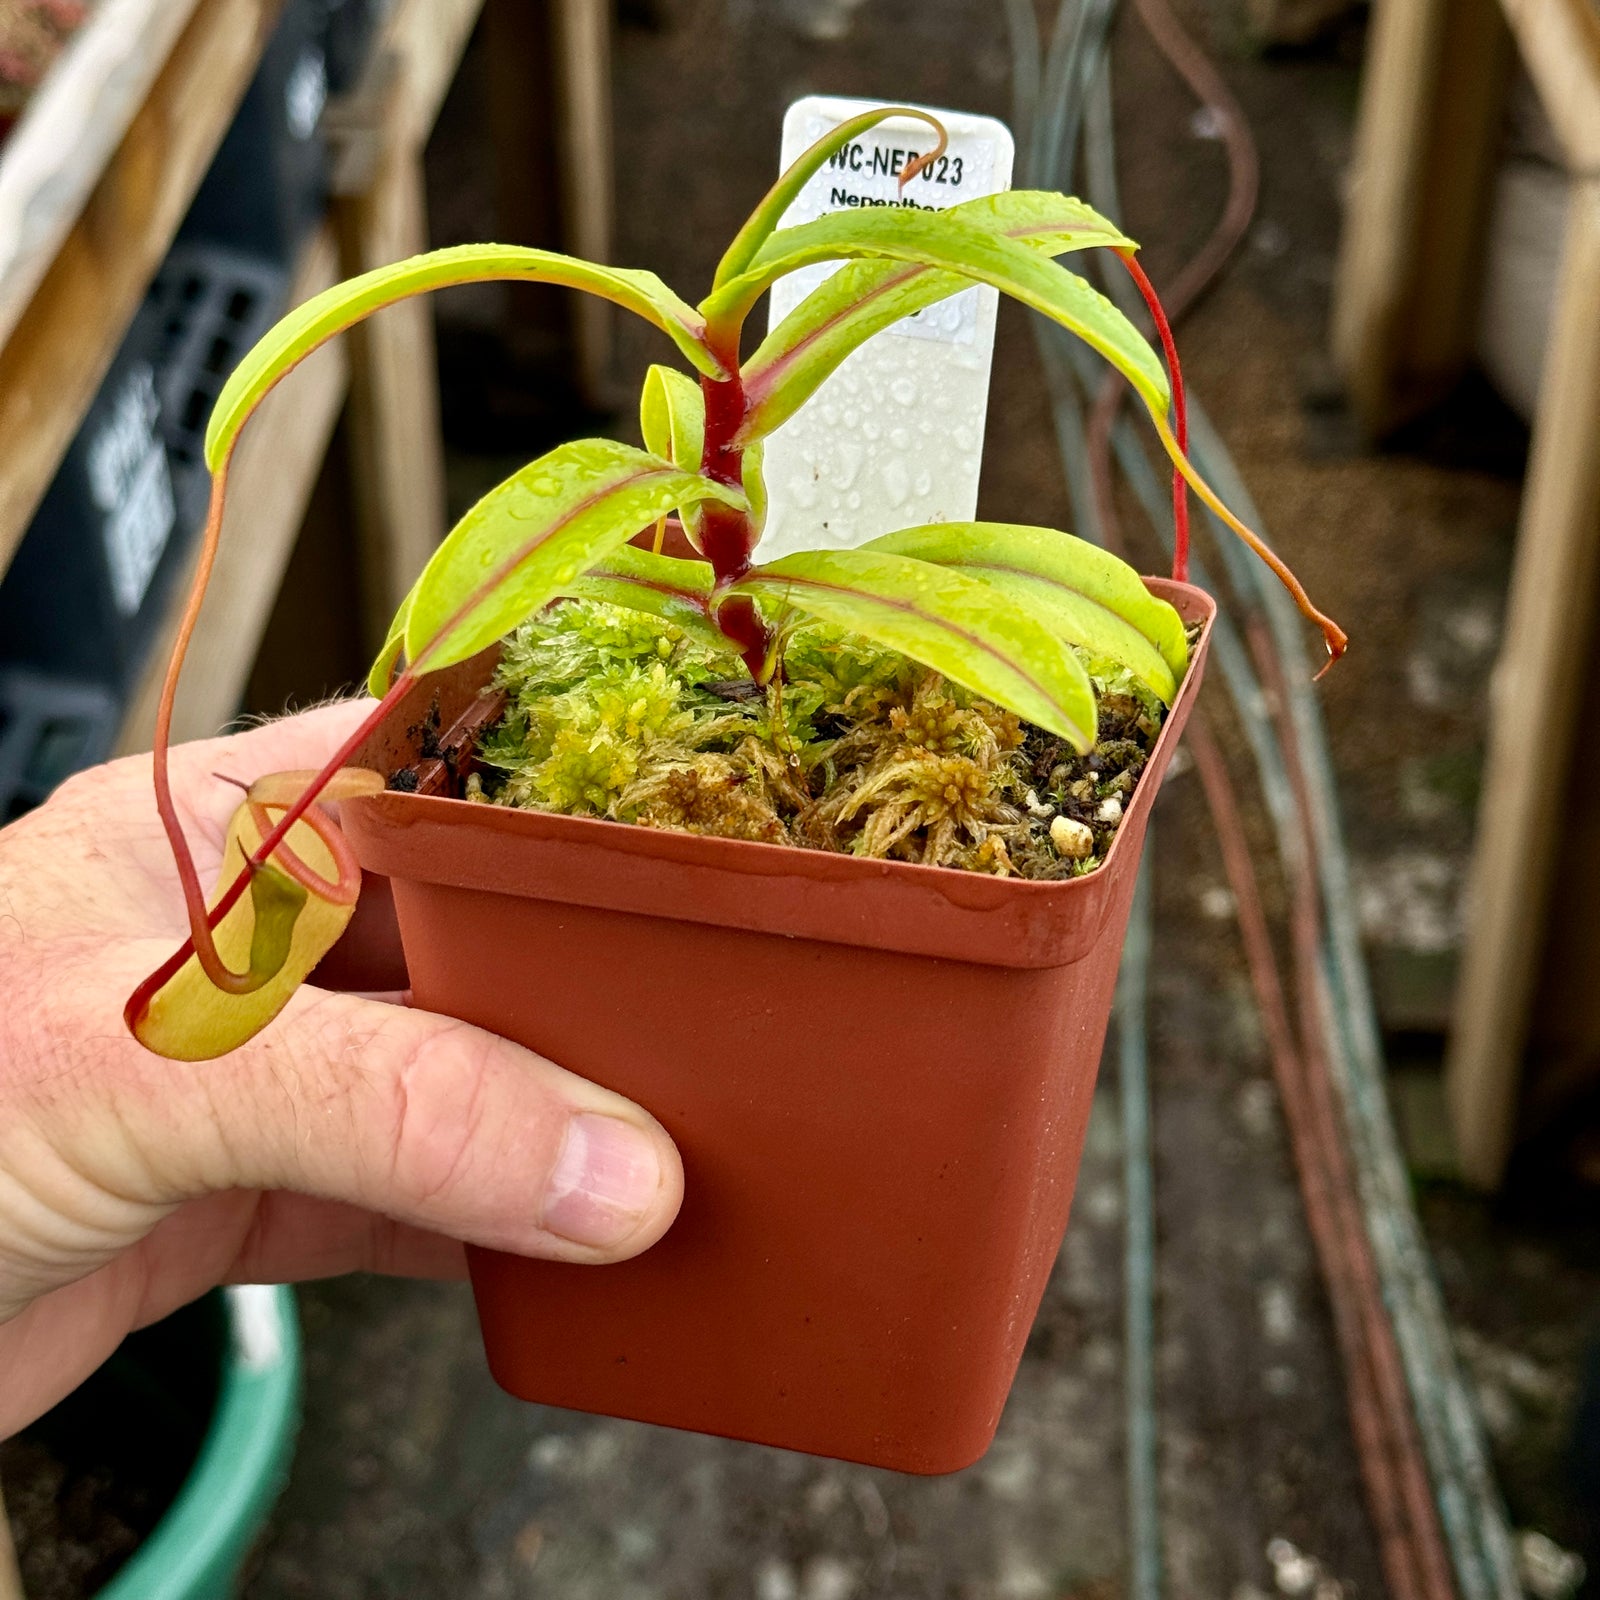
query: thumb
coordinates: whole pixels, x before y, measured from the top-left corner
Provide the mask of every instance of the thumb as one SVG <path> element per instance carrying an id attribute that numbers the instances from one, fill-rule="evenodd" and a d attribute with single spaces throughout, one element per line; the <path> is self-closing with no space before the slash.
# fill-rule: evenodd
<path id="1" fill-rule="evenodd" d="M 193 1110 L 177 1139 L 168 1113 L 145 1159 L 165 1166 L 178 1198 L 230 1188 L 286 1189 L 349 1203 L 456 1239 L 525 1255 L 579 1262 L 613 1261 L 633 1256 L 658 1240 L 677 1214 L 682 1195 L 682 1163 L 664 1128 L 639 1107 L 506 1040 L 461 1022 L 350 995 L 304 989 L 266 1033 L 208 1068 L 180 1067 Z"/>

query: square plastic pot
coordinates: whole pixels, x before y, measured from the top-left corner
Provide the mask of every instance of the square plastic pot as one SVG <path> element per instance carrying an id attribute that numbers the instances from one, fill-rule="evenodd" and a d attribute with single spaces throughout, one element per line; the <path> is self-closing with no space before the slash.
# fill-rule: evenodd
<path id="1" fill-rule="evenodd" d="M 687 1175 L 683 1211 L 665 1238 L 637 1260 L 589 1268 L 473 1251 L 470 1266 L 490 1365 L 500 1385 L 522 1398 L 932 1475 L 974 1462 L 991 1442 L 1067 1222 L 1148 814 L 1200 683 L 1214 606 L 1200 590 L 1152 579 L 1149 586 L 1208 629 L 1103 866 L 1078 880 L 1040 883 L 519 811 L 394 790 L 343 807 L 344 825 L 364 868 L 390 878 L 416 1003 L 507 1036 L 647 1106 L 678 1141 Z M 384 771 L 415 757 L 407 737 L 435 691 L 426 685 L 367 752 Z M 438 690 L 445 726 L 473 699 L 470 674 Z"/>

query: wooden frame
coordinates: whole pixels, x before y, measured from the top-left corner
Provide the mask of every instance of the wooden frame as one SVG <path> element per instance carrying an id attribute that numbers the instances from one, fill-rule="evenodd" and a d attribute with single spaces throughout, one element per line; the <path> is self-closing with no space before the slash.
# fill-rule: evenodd
<path id="1" fill-rule="evenodd" d="M 21 285 L 33 280 L 25 295 L 0 293 L 11 310 L 0 359 L 0 569 L 8 565 L 217 149 L 250 79 L 282 0 L 198 0 L 124 132 L 69 224 L 38 228 L 34 252 L 12 257 L 8 275 Z M 40 166 L 29 175 L 36 193 L 49 194 L 49 174 Z M 94 123 L 95 102 L 77 107 L 81 123 Z M 17 132 L 30 155 L 33 142 L 26 117 Z M 109 15 L 119 18 L 128 8 L 112 7 Z"/>
<path id="2" fill-rule="evenodd" d="M 20 124 L 0 164 L 0 220 L 19 224 L 0 249 L 0 577 L 8 566 L 240 102 L 284 0 L 105 0 Z M 422 299 L 392 308 L 313 357 L 263 405 L 242 442 L 233 477 L 230 522 L 248 516 L 249 538 L 225 537 L 173 724 L 175 739 L 207 736 L 236 712 L 340 410 L 349 403 L 352 487 L 365 633 L 376 639 L 446 527 L 431 308 Z M 376 39 L 364 83 L 328 112 L 335 181 L 329 219 L 304 248 L 292 279 L 292 304 L 339 279 L 427 246 L 421 154 L 485 0 L 399 0 Z M 555 157 L 570 247 L 605 260 L 610 247 L 609 0 L 549 0 L 541 22 L 556 71 L 555 130 L 542 144 Z M 186 573 L 143 677 L 130 698 L 117 746 L 122 754 L 149 747 L 167 645 L 175 631 Z M 603 309 L 580 324 L 579 359 L 584 383 L 599 384 L 609 359 L 609 324 Z"/>
<path id="3" fill-rule="evenodd" d="M 1550 947 L 1548 926 L 1565 835 L 1565 801 L 1582 707 L 1578 689 L 1595 640 L 1593 621 L 1600 573 L 1600 15 L 1588 0 L 1381 0 L 1375 14 L 1335 306 L 1334 347 L 1357 416 L 1371 435 L 1382 434 L 1450 386 L 1470 356 L 1481 234 L 1512 51 L 1521 56 L 1576 176 L 1524 494 L 1504 643 L 1496 674 L 1463 958 L 1447 1066 L 1447 1092 L 1465 1177 L 1482 1188 L 1498 1185 L 1514 1142 L 1525 1046 Z M 1584 982 L 1565 981 L 1589 1009 L 1599 971 L 1591 962 Z"/>

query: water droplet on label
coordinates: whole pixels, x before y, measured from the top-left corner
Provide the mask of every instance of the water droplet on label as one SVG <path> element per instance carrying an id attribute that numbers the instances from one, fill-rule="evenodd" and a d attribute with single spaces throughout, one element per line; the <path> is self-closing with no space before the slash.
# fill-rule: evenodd
<path id="1" fill-rule="evenodd" d="M 919 497 L 928 495 L 932 488 L 932 478 L 930 473 L 925 471 L 918 474 L 913 485 L 914 491 Z"/>
<path id="2" fill-rule="evenodd" d="M 911 487 L 908 469 L 903 462 L 897 460 L 887 463 L 882 472 L 882 479 L 890 504 L 897 508 L 903 505 L 909 495 Z"/>
<path id="3" fill-rule="evenodd" d="M 893 381 L 890 385 L 890 394 L 895 401 L 904 406 L 913 405 L 917 400 L 916 386 L 911 379 L 902 377 Z"/>
<path id="4" fill-rule="evenodd" d="M 862 503 L 862 495 L 858 492 L 853 491 L 846 496 L 845 504 L 849 510 L 859 510 Z"/>

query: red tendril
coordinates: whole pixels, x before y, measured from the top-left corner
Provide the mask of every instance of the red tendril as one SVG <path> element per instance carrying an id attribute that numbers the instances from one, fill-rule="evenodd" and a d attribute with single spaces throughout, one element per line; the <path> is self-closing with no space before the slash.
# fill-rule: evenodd
<path id="1" fill-rule="evenodd" d="M 1131 251 L 1117 250 L 1118 255 L 1135 281 L 1149 311 L 1161 342 L 1170 378 L 1175 436 L 1180 450 L 1186 457 L 1188 452 L 1188 428 L 1184 384 L 1174 337 L 1168 319 L 1152 284 Z M 1189 515 L 1187 485 L 1181 472 L 1175 468 L 1173 475 L 1174 546 L 1172 576 L 1175 581 L 1187 582 L 1189 558 Z"/>

